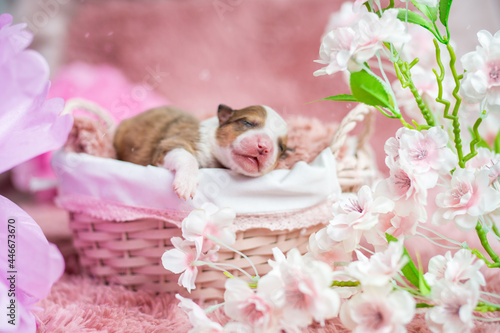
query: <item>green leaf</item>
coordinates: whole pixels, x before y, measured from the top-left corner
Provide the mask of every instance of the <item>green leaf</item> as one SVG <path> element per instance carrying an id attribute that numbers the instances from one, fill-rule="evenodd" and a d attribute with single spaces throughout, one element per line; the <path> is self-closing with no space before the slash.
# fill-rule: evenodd
<path id="1" fill-rule="evenodd" d="M 426 296 L 430 295 L 431 290 L 424 277 L 424 274 L 419 261 L 419 272 L 418 276 L 419 280 L 419 286 L 418 284 L 419 289 L 422 294 L 422 295 Z"/>
<path id="2" fill-rule="evenodd" d="M 356 102 L 357 100 L 354 96 L 347 94 L 340 94 L 338 95 L 330 96 L 323 99 L 321 100 L 343 101 L 345 101 Z"/>
<path id="3" fill-rule="evenodd" d="M 482 148 L 486 148 L 490 150 L 491 150 L 491 148 L 487 142 L 482 138 L 479 138 L 479 142 L 476 145 L 477 148 L 482 147 Z M 468 129 L 471 135 L 474 136 L 474 132 L 472 128 L 470 126 Z"/>
<path id="4" fill-rule="evenodd" d="M 438 10 L 437 7 L 429 7 L 420 3 L 419 2 L 415 0 L 411 0 L 412 4 L 419 10 L 429 19 L 433 22 L 435 22 L 437 19 Z"/>
<path id="5" fill-rule="evenodd" d="M 451 6 L 453 0 L 440 0 L 439 5 L 439 18 L 442 24 L 446 27 L 448 27 L 448 22 L 449 14 Z"/>
<path id="6" fill-rule="evenodd" d="M 494 145 L 494 152 L 498 154 L 500 153 L 500 131 L 499 131 L 496 136 L 495 138 Z"/>
<path id="7" fill-rule="evenodd" d="M 353 97 L 358 101 L 368 105 L 377 106 L 388 108 L 392 111 L 393 109 L 393 102 L 384 84 L 380 78 L 369 73 L 364 69 L 360 71 L 351 73 L 350 80 L 350 86 Z"/>
<path id="8" fill-rule="evenodd" d="M 435 34 L 434 28 L 431 22 L 430 22 L 420 15 L 414 12 L 408 11 L 405 9 L 400 8 L 399 11 L 397 18 L 401 20 L 401 21 L 419 25 L 430 31 L 434 34 Z"/>
<path id="9" fill-rule="evenodd" d="M 420 273 L 413 262 L 406 248 L 405 246 L 403 256 L 407 257 L 408 258 L 408 262 L 401 270 L 406 279 L 413 285 L 418 288 L 420 288 Z M 398 239 L 390 234 L 386 233 L 386 239 L 390 242 L 398 241 Z"/>

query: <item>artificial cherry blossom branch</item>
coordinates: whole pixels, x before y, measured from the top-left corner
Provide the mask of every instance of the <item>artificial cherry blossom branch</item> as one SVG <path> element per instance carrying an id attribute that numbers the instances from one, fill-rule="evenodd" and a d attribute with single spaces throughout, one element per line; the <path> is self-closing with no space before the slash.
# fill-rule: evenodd
<path id="1" fill-rule="evenodd" d="M 478 131 L 478 128 L 482 122 L 483 118 L 479 117 L 476 121 L 473 126 L 472 132 L 473 135 L 473 139 L 470 143 L 470 153 L 465 156 L 464 158 L 464 162 L 466 162 L 472 158 L 477 155 L 476 146 L 480 141 L 481 139 L 480 135 Z M 483 113 L 483 117 L 486 113 L 484 109 Z"/>
<path id="2" fill-rule="evenodd" d="M 403 89 L 409 88 L 424 118 L 429 126 L 434 126 L 435 122 L 434 118 L 428 107 L 424 102 L 416 87 L 411 78 L 411 69 L 418 61 L 418 59 L 413 60 L 410 64 L 398 58 L 394 63 L 395 72 L 397 77 L 401 83 Z"/>

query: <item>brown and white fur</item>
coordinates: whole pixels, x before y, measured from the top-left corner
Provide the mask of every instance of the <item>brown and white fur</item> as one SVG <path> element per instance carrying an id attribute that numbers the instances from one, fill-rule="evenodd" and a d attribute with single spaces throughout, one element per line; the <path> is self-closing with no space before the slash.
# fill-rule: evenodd
<path id="1" fill-rule="evenodd" d="M 194 198 L 198 181 L 198 169 L 206 167 L 225 167 L 247 176 L 256 177 L 273 170 L 286 150 L 287 134 L 287 125 L 281 116 L 268 106 L 251 106 L 236 111 L 225 105 L 219 105 L 217 116 L 200 122 L 191 115 L 179 109 L 171 107 L 162 107 L 153 109 L 121 122 L 115 132 L 114 143 L 118 159 L 142 165 L 152 165 L 164 167 L 174 173 L 173 188 L 181 199 Z"/>

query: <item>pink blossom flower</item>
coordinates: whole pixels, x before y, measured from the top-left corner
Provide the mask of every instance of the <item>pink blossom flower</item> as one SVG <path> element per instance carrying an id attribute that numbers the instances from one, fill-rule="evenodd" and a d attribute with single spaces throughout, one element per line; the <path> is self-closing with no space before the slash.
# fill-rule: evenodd
<path id="1" fill-rule="evenodd" d="M 408 41 L 410 37 L 405 31 L 404 24 L 397 17 L 398 10 L 394 9 L 390 9 L 385 11 L 380 19 L 376 14 L 367 12 L 352 26 L 348 27 L 341 27 L 327 33 L 323 38 L 320 50 L 320 59 L 315 62 L 329 66 L 327 66 L 315 72 L 314 75 L 330 75 L 340 71 L 360 71 L 361 65 L 374 56 L 377 52 L 383 48 L 383 42 L 398 43 L 403 43 Z"/>
<path id="2" fill-rule="evenodd" d="M 430 129 L 421 131 L 413 130 L 406 131 L 401 135 L 400 140 L 399 156 L 403 165 L 406 165 L 417 173 L 426 173 L 426 177 L 431 172 L 448 173 L 455 168 L 458 162 L 458 158 L 447 146 L 449 139 L 448 135 L 444 130 L 439 127 L 431 127 Z"/>
<path id="3" fill-rule="evenodd" d="M 479 290 L 477 285 L 471 283 L 461 284 L 457 284 L 444 279 L 435 284 L 431 290 L 431 298 L 435 305 L 426 312 L 426 321 L 429 328 L 432 332 L 458 333 L 463 332 L 468 332 L 474 327 L 473 318 L 473 313 L 478 301 Z"/>
<path id="4" fill-rule="evenodd" d="M 397 18 L 398 13 L 398 9 L 389 9 L 384 11 L 380 18 L 374 13 L 365 13 L 357 23 L 357 29 L 358 43 L 356 52 L 354 56 L 357 64 L 361 64 L 374 56 L 378 50 L 381 50 L 383 46 L 381 42 L 387 42 L 395 44 L 400 44 L 408 42 L 411 37 L 406 31 L 404 23 Z"/>
<path id="5" fill-rule="evenodd" d="M 66 140 L 72 125 L 72 115 L 59 116 L 64 107 L 64 100 L 58 99 L 45 100 L 50 86 L 48 64 L 39 53 L 32 50 L 26 50 L 32 39 L 32 35 L 25 30 L 26 24 L 19 24 L 11 26 L 12 18 L 9 14 L 0 14 L 0 139 L 0 173 L 44 152 L 60 148 Z"/>
<path id="6" fill-rule="evenodd" d="M 497 181 L 500 175 L 500 154 L 497 154 L 489 149 L 480 147 L 481 148 L 477 148 L 477 155 L 466 163 L 466 167 L 470 169 L 477 169 L 488 170 L 490 181 L 490 185 L 496 181 Z"/>
<path id="7" fill-rule="evenodd" d="M 384 150 L 387 156 L 385 160 L 386 164 L 390 169 L 392 165 L 396 165 L 399 160 L 400 148 L 400 143 L 401 137 L 407 134 L 407 133 L 411 133 L 411 130 L 405 127 L 400 127 L 397 131 L 394 137 L 389 138 L 386 142 L 384 146 Z"/>
<path id="8" fill-rule="evenodd" d="M 185 239 L 195 242 L 197 247 L 199 247 L 204 252 L 210 249 L 214 245 L 212 241 L 206 239 L 207 236 L 211 236 L 216 238 L 226 245 L 231 245 L 235 243 L 236 236 L 232 226 L 236 215 L 233 209 L 227 208 L 223 208 L 221 209 L 210 203 L 203 205 L 201 209 L 194 209 L 182 222 L 182 234 Z"/>
<path id="9" fill-rule="evenodd" d="M 382 252 L 377 252 L 368 258 L 359 251 L 356 251 L 357 257 L 358 260 L 353 262 L 346 267 L 346 273 L 360 282 L 362 287 L 371 286 L 381 287 L 389 283 L 389 282 L 401 269 L 407 262 L 407 259 L 403 255 L 403 241 L 391 242 L 386 250 Z"/>
<path id="10" fill-rule="evenodd" d="M 399 239 L 404 239 L 405 236 L 410 236 L 415 235 L 417 226 L 419 222 L 425 222 L 426 218 L 426 209 L 420 209 L 416 206 L 414 206 L 414 210 L 409 212 L 407 216 L 396 215 L 395 212 L 391 212 L 379 215 L 379 223 L 373 228 L 365 233 L 365 237 L 368 243 L 372 244 L 377 251 L 387 248 L 388 244 L 387 245 L 386 233 L 391 235 Z M 396 202 L 396 208 L 398 203 Z"/>
<path id="11" fill-rule="evenodd" d="M 396 202 L 396 206 L 400 215 L 407 216 L 409 212 L 414 210 L 416 206 L 424 206 L 427 202 L 427 196 L 428 190 L 436 186 L 438 179 L 438 173 L 416 173 L 409 165 L 405 165 L 404 161 L 393 162 L 392 160 L 387 160 L 387 163 L 390 163 L 390 176 L 380 182 L 376 188 L 376 193 L 386 197 Z"/>
<path id="12" fill-rule="evenodd" d="M 340 318 L 343 324 L 349 329 L 356 333 L 373 332 L 371 333 L 394 332 L 406 332 L 405 326 L 412 320 L 415 313 L 415 301 L 408 292 L 400 290 L 392 291 L 390 284 L 379 288 L 369 288 L 354 296 L 341 307 Z"/>
<path id="13" fill-rule="evenodd" d="M 270 262 L 273 269 L 258 281 L 259 291 L 274 303 L 274 306 L 282 311 L 282 320 L 280 325 L 300 327 L 307 327 L 313 319 L 323 325 L 325 320 L 337 316 L 340 304 L 340 299 L 338 295 L 330 286 L 333 275 L 332 269 L 325 263 L 308 259 L 307 257 L 301 256 L 298 250 L 294 248 L 288 253 L 286 258 L 278 248 L 273 249 L 275 261 Z"/>
<path id="14" fill-rule="evenodd" d="M 200 250 L 193 241 L 184 240 L 179 237 L 172 237 L 171 240 L 174 249 L 167 250 L 161 257 L 164 268 L 176 274 L 181 274 L 178 281 L 179 286 L 182 286 L 188 290 L 188 292 L 196 288 L 195 281 L 198 273 L 198 269 L 196 263 L 200 258 L 201 253 Z"/>
<path id="15" fill-rule="evenodd" d="M 482 30 L 477 33 L 479 43 L 482 45 L 477 47 L 475 51 L 465 54 L 461 59 L 462 65 L 466 71 L 462 80 L 460 90 L 461 94 L 465 100 L 471 103 L 484 103 L 487 110 L 500 111 L 500 31 L 493 35 L 487 31 Z"/>
<path id="16" fill-rule="evenodd" d="M 342 244 L 334 241 L 328 236 L 326 228 L 322 228 L 317 232 L 310 235 L 309 240 L 306 256 L 313 260 L 316 260 L 324 262 L 333 267 L 339 264 L 350 262 L 352 260 L 352 256 L 350 252 L 346 253 Z"/>
<path id="17" fill-rule="evenodd" d="M 204 332 L 209 333 L 221 333 L 225 332 L 224 328 L 219 324 L 210 320 L 207 316 L 205 312 L 200 306 L 190 299 L 185 298 L 178 294 L 174 296 L 180 301 L 178 305 L 188 316 L 189 321 L 193 327 L 188 333 L 200 333 Z"/>
<path id="18" fill-rule="evenodd" d="M 486 284 L 483 274 L 479 271 L 484 263 L 482 260 L 476 260 L 477 258 L 472 254 L 470 250 L 461 249 L 452 256 L 450 250 L 444 255 L 446 256 L 438 255 L 431 258 L 429 262 L 428 271 L 424 276 L 429 285 L 435 285 L 439 280 L 444 279 L 456 283 L 463 283 L 470 281 L 475 284 L 483 286 Z"/>
<path id="19" fill-rule="evenodd" d="M 276 324 L 276 320 L 277 315 L 274 312 L 274 304 L 269 300 L 261 292 L 252 290 L 247 282 L 235 278 L 227 280 L 225 286 L 226 290 L 224 296 L 225 301 L 224 306 L 225 313 L 232 319 L 238 322 L 251 326 L 254 332 L 268 332 L 272 330 Z"/>
<path id="20" fill-rule="evenodd" d="M 49 150 L 61 147 L 65 141 L 72 125 L 71 115 L 60 116 L 64 106 L 62 99 L 46 100 L 47 92 L 50 84 L 48 80 L 49 74 L 48 64 L 38 52 L 26 49 L 32 41 L 32 34 L 25 30 L 26 24 L 11 25 L 13 16 L 7 14 L 0 14 L 0 174 L 25 161 Z M 0 323 L 0 331 L 19 332 L 36 331 L 36 320 L 31 311 L 37 302 L 48 295 L 53 285 L 64 272 L 64 260 L 58 249 L 48 242 L 38 224 L 22 209 L 4 197 L 0 195 L 0 243 L 5 246 L 5 250 L 0 252 L 0 287 L 2 308 L 6 309 L 5 302 L 15 301 L 17 318 L 14 326 L 8 324 L 7 317 Z M 7 271 L 16 271 L 16 296 L 7 297 L 10 286 L 9 279 L 12 275 Z M 17 250 L 14 262 L 9 262 L 7 246 L 15 241 Z"/>
<path id="21" fill-rule="evenodd" d="M 9 304 L 3 307 L 4 301 L 15 300 L 17 321 L 15 327 L 7 323 L 8 317 L 4 317 L 0 324 L 0 332 L 34 332 L 36 328 L 36 320 L 31 311 L 36 308 L 36 303 L 48 296 L 53 285 L 62 275 L 64 271 L 64 259 L 56 246 L 48 242 L 41 229 L 38 225 L 25 211 L 4 197 L 0 195 L 0 218 L 2 230 L 0 234 L 0 242 L 5 250 L 0 252 L 0 262 L 3 268 L 0 272 L 0 292 L 3 292 L 0 303 L 5 310 Z M 9 278 L 12 274 L 7 271 L 16 271 L 15 284 L 16 293 L 15 298 L 7 297 L 10 284 Z M 16 250 L 13 264 L 9 262 L 8 244 L 15 244 Z M 15 235 L 14 239 L 8 235 Z"/>
<path id="22" fill-rule="evenodd" d="M 329 237 L 336 242 L 342 242 L 346 252 L 351 252 L 357 247 L 364 231 L 371 229 L 378 223 L 378 215 L 382 213 L 386 213 L 392 210 L 394 206 L 394 202 L 384 197 L 377 197 L 374 199 L 370 188 L 365 185 L 358 192 L 357 196 L 351 195 L 347 195 L 345 199 L 335 204 L 333 208 L 334 217 L 327 227 L 327 232 Z"/>
<path id="23" fill-rule="evenodd" d="M 453 221 L 460 230 L 467 231 L 475 228 L 479 216 L 492 212 L 497 209 L 500 204 L 500 193 L 496 190 L 490 187 L 489 172 L 486 170 L 475 171 L 466 169 L 457 168 L 453 174 L 448 189 L 443 193 L 439 193 L 436 198 L 436 203 L 439 208 L 433 216 L 433 223 L 440 225 Z"/>

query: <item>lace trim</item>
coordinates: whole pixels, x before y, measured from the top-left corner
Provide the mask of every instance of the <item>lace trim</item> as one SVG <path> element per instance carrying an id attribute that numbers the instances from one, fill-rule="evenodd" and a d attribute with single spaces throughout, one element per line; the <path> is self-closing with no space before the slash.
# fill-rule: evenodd
<path id="1" fill-rule="evenodd" d="M 106 201 L 89 197 L 78 195 L 65 195 L 67 196 L 57 198 L 56 203 L 63 208 L 70 212 L 77 213 L 83 213 L 92 217 L 108 221 L 122 222 L 127 221 L 152 218 L 160 220 L 174 225 L 180 228 L 182 221 L 190 212 L 175 211 L 171 210 L 161 210 L 149 208 L 128 206 L 120 203 Z M 308 208 L 295 211 L 281 212 L 261 214 L 238 214 L 235 221 L 234 226 L 234 231 L 245 231 L 251 229 L 267 229 L 272 231 L 281 230 L 295 230 L 328 223 L 332 216 L 331 211 L 331 201 L 326 201 L 322 203 Z"/>

